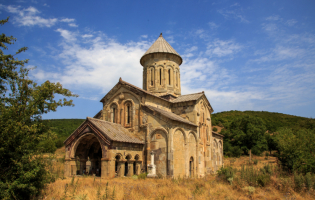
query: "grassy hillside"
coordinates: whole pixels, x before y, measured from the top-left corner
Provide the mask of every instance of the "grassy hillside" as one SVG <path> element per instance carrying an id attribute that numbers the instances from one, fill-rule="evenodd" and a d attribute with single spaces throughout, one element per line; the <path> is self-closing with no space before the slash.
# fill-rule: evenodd
<path id="1" fill-rule="evenodd" d="M 296 129 L 304 128 L 311 129 L 315 128 L 315 119 L 308 118 L 291 115 L 284 114 L 280 113 L 261 111 L 235 111 L 231 110 L 233 111 L 228 111 L 212 114 L 212 125 L 215 126 L 228 127 L 231 121 L 237 117 L 246 115 L 258 117 L 262 118 L 265 122 L 268 130 L 270 132 L 274 132 L 278 130 L 279 128 L 286 127 Z"/>
<path id="2" fill-rule="evenodd" d="M 85 119 L 51 119 L 49 120 L 45 120 L 54 132 L 57 133 L 58 137 L 65 138 L 66 138 L 77 128 L 82 124 Z"/>
<path id="3" fill-rule="evenodd" d="M 51 119 L 49 120 L 44 120 L 44 122 L 51 130 L 57 134 L 57 138 L 55 140 L 51 141 L 52 140 L 42 142 L 40 145 L 42 149 L 43 147 L 45 152 L 53 152 L 58 148 L 62 147 L 65 140 L 68 136 L 82 124 L 85 119 Z"/>

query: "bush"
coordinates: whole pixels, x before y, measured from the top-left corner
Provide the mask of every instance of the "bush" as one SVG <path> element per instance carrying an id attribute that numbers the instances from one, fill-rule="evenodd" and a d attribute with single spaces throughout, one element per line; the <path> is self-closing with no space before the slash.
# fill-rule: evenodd
<path id="1" fill-rule="evenodd" d="M 43 141 L 38 144 L 38 148 L 41 152 L 46 153 L 54 153 L 56 151 L 57 147 L 56 148 L 55 144 L 53 140 L 47 140 Z"/>
<path id="2" fill-rule="evenodd" d="M 213 127 L 213 131 L 216 132 L 218 129 L 215 127 Z"/>
<path id="3" fill-rule="evenodd" d="M 147 176 L 147 173 L 140 173 L 142 174 L 138 175 L 138 179 L 142 179 L 145 180 Z"/>
<path id="4" fill-rule="evenodd" d="M 304 183 L 304 179 L 302 174 L 299 174 L 295 172 L 294 175 L 295 190 L 298 192 L 302 190 Z"/>
<path id="5" fill-rule="evenodd" d="M 55 144 L 56 148 L 60 148 L 64 146 L 63 141 L 63 139 L 57 139 L 56 141 L 55 139 Z"/>
<path id="6" fill-rule="evenodd" d="M 256 165 L 258 164 L 258 160 L 256 159 L 253 160 L 255 166 Z"/>
<path id="7" fill-rule="evenodd" d="M 309 190 L 311 189 L 313 184 L 312 177 L 310 172 L 308 172 L 305 176 L 305 185 L 308 191 Z"/>
<path id="8" fill-rule="evenodd" d="M 231 167 L 221 167 L 220 170 L 217 171 L 218 176 L 222 178 L 226 181 L 230 183 L 231 185 L 232 183 L 234 178 L 235 172 L 235 170 Z"/>

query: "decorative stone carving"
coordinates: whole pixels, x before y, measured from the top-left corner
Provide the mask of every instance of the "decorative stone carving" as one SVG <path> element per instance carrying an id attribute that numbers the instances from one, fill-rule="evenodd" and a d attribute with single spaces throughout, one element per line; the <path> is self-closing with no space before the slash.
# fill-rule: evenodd
<path id="1" fill-rule="evenodd" d="M 119 96 L 119 99 L 122 100 L 125 98 L 124 94 L 122 92 Z"/>

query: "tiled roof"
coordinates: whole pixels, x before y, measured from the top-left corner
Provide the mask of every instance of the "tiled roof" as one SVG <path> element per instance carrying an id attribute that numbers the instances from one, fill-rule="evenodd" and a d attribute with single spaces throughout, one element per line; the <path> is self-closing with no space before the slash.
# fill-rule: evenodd
<path id="1" fill-rule="evenodd" d="M 177 98 L 172 100 L 171 102 L 175 103 L 184 102 L 188 101 L 197 100 L 202 96 L 205 94 L 202 92 L 200 93 L 196 93 L 192 94 L 182 95 L 178 97 Z"/>
<path id="2" fill-rule="evenodd" d="M 144 144 L 144 142 L 133 136 L 132 135 L 128 130 L 119 124 L 113 123 L 106 121 L 93 118 L 87 117 L 88 122 L 89 121 L 104 134 L 111 140 L 121 142 L 135 143 L 140 144 Z"/>
<path id="3" fill-rule="evenodd" d="M 116 85 L 120 83 L 123 84 L 127 85 L 136 89 L 137 90 L 141 91 L 142 92 L 158 98 L 165 101 L 169 102 L 171 102 L 163 98 L 156 95 L 155 94 L 148 91 L 142 89 L 136 86 L 125 81 L 124 81 L 120 78 L 118 83 Z M 109 92 L 99 101 L 102 102 L 105 97 L 109 94 Z"/>
<path id="4" fill-rule="evenodd" d="M 197 126 L 197 125 L 193 123 L 188 120 L 181 117 L 180 116 L 168 111 L 163 110 L 159 108 L 154 107 L 149 105 L 143 105 L 141 106 L 148 107 L 150 109 L 155 111 L 172 120 L 181 122 L 195 126 Z"/>
<path id="5" fill-rule="evenodd" d="M 145 53 L 141 58 L 140 61 L 146 55 L 153 53 L 169 53 L 174 54 L 180 57 L 182 61 L 182 59 L 181 56 L 177 53 L 169 43 L 163 38 L 162 33 L 161 33 L 159 37 Z"/>

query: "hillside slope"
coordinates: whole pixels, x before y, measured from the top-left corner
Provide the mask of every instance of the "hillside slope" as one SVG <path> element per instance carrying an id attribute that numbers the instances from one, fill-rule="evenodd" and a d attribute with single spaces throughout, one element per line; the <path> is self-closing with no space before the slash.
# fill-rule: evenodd
<path id="1" fill-rule="evenodd" d="M 212 114 L 211 118 L 212 120 L 212 126 L 228 127 L 231 121 L 237 117 L 246 115 L 258 117 L 262 118 L 265 122 L 267 127 L 268 132 L 274 132 L 278 130 L 279 128 L 286 127 L 296 129 L 304 128 L 311 129 L 315 128 L 315 119 L 296 116 L 273 112 L 261 111 L 237 111 L 233 110 L 231 111 L 226 111 L 218 113 Z"/>

